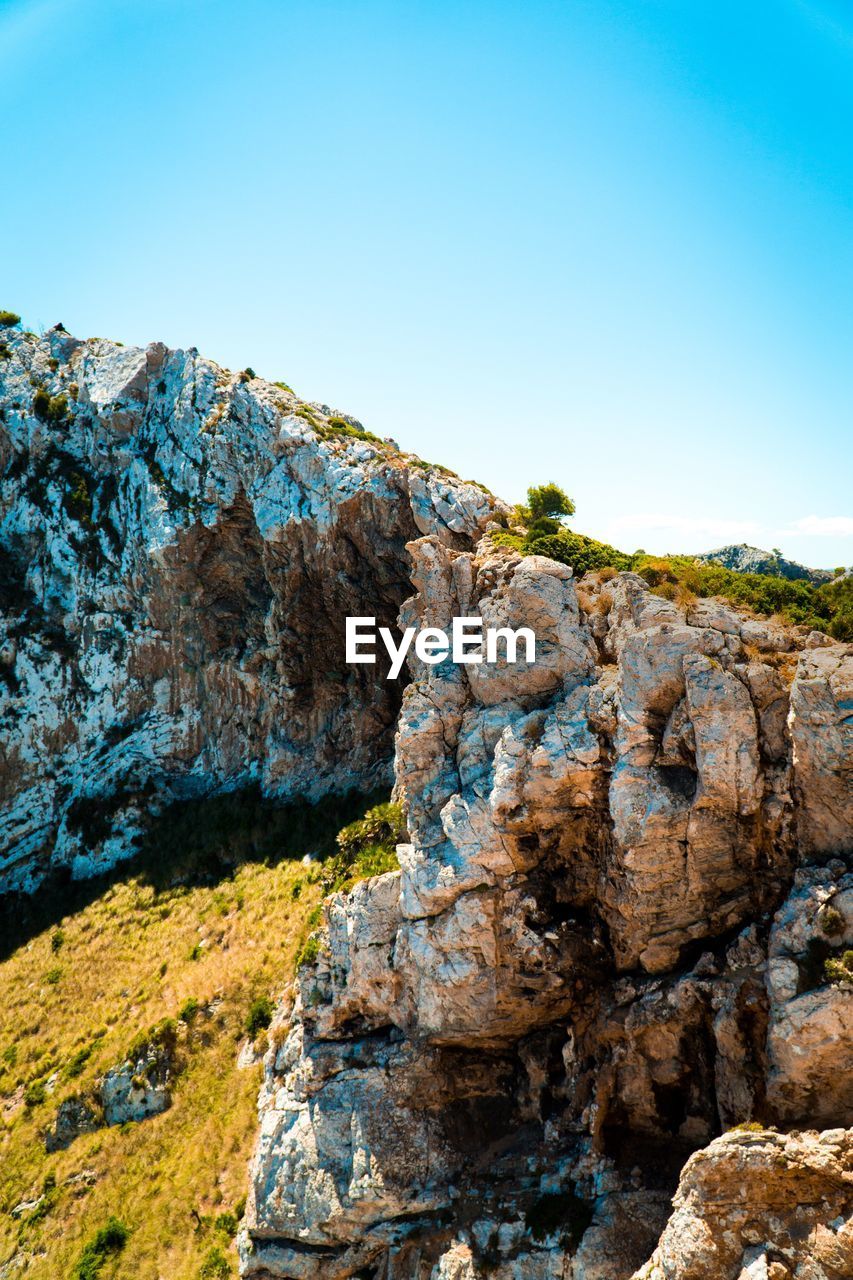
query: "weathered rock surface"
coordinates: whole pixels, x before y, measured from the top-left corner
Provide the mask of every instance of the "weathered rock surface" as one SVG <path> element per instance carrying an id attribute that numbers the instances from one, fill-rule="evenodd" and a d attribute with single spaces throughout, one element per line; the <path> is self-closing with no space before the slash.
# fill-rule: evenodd
<path id="1" fill-rule="evenodd" d="M 805 869 L 797 873 L 794 889 L 774 920 L 769 943 L 768 988 L 770 999 L 768 1099 L 776 1116 L 789 1124 L 808 1118 L 812 1124 L 826 1126 L 847 1123 L 853 1114 L 853 1081 L 849 1067 L 853 1059 L 853 986 L 829 982 L 824 967 L 828 959 L 853 946 L 853 875 L 845 874 L 845 864 L 836 861 L 825 867 Z"/>
<path id="2" fill-rule="evenodd" d="M 731 1169 L 734 1204 L 742 1149 L 746 1186 L 774 1143 L 792 1143 L 792 1166 L 809 1161 L 793 1138 L 717 1134 L 743 1122 L 850 1125 L 853 1109 L 845 1072 L 853 1023 L 849 992 L 828 983 L 822 960 L 850 943 L 845 855 L 853 853 L 847 690 L 853 667 L 850 646 L 809 647 L 803 636 L 742 617 L 719 601 L 678 605 L 651 594 L 634 574 L 591 575 L 576 587 L 569 569 L 538 557 L 519 558 L 484 540 L 471 552 L 426 535 L 410 544 L 416 593 L 401 609 L 401 624 L 448 628 L 453 616 L 477 616 L 490 626 L 534 628 L 537 662 L 429 665 L 413 657 L 396 737 L 396 795 L 408 814 L 409 842 L 398 848 L 401 869 L 328 899 L 318 957 L 300 971 L 291 1033 L 268 1057 L 242 1260 L 244 1274 L 259 1277 L 343 1277 L 357 1269 L 419 1280 L 483 1276 L 626 1280 L 650 1258 L 686 1160 L 681 1200 L 697 1215 L 697 1170 Z M 799 1179 L 791 1175 L 761 1218 L 734 1221 L 718 1275 L 738 1280 L 742 1267 L 772 1267 L 787 1247 L 796 1264 L 798 1231 L 841 1230 L 822 1208 L 799 1223 Z M 655 1280 L 679 1276 L 675 1218 L 655 1255 Z"/>
<path id="3" fill-rule="evenodd" d="M 687 1161 L 674 1201 L 674 1211 L 650 1262 L 637 1273 L 636 1280 L 830 1280 L 843 1280 L 853 1274 L 853 1130 L 838 1129 L 787 1135 L 768 1132 L 732 1132 L 720 1138 Z"/>
<path id="4" fill-rule="evenodd" d="M 106 1125 L 113 1125 L 142 1120 L 161 1113 L 170 1107 L 172 1068 L 171 1057 L 167 1049 L 159 1045 L 148 1045 L 131 1059 L 107 1071 L 100 1085 L 100 1095 Z"/>
<path id="5" fill-rule="evenodd" d="M 103 1127 L 141 1121 L 166 1111 L 172 1104 L 171 1088 L 178 1064 L 175 1054 L 175 1041 L 171 1034 L 166 1042 L 155 1039 L 136 1048 L 128 1059 L 107 1070 L 90 1094 L 72 1096 L 60 1102 L 53 1125 L 44 1134 L 45 1147 L 48 1153 L 67 1148 L 80 1135 Z"/>
<path id="6" fill-rule="evenodd" d="M 245 373 L 235 376 L 190 352 L 78 341 L 59 328 L 40 338 L 12 332 L 0 376 L 0 891 L 31 890 L 56 869 L 88 876 L 131 854 L 148 818 L 171 799 L 257 785 L 270 797 L 313 797 L 392 779 L 409 823 L 397 870 L 329 898 L 314 958 L 299 971 L 293 1016 L 282 1010 L 267 1059 L 240 1266 L 257 1280 L 341 1280 L 354 1274 L 391 1280 L 716 1280 L 839 1280 L 850 1275 L 853 996 L 837 962 L 853 944 L 852 649 L 741 614 L 720 600 L 662 600 L 635 574 L 591 574 L 578 584 L 567 566 L 505 550 L 486 531 L 500 504 L 481 490 L 368 437 L 354 422 Z M 533 630 L 537 657 L 466 664 L 410 659 L 408 688 L 384 680 L 385 668 L 344 664 L 345 616 L 449 630 L 453 617 L 481 617 L 484 627 Z M 150 1045 L 106 1075 L 95 1100 L 70 1099 L 47 1139 L 56 1150 L 93 1125 L 145 1118 L 168 1106 L 173 1065 Z"/>
<path id="7" fill-rule="evenodd" d="M 258 784 L 267 795 L 316 797 L 330 791 L 374 786 L 388 778 L 399 692 L 382 666 L 344 664 L 344 618 L 352 613 L 392 624 L 410 585 L 405 543 L 422 532 L 462 547 L 485 525 L 496 504 L 483 490 L 404 456 L 321 407 L 304 406 L 286 389 L 219 368 L 193 351 L 171 351 L 157 342 L 143 350 L 101 340 L 82 342 L 58 328 L 39 338 L 7 329 L 0 373 L 0 890 L 30 889 L 57 866 L 86 877 L 129 855 L 149 813 L 168 799 Z"/>

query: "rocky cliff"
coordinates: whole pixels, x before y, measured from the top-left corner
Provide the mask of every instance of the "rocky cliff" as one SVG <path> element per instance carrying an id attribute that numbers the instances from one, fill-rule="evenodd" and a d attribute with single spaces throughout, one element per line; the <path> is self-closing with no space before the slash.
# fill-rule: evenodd
<path id="1" fill-rule="evenodd" d="M 401 622 L 447 627 L 452 616 L 476 614 L 492 625 L 531 626 L 539 639 L 535 665 L 426 666 L 414 660 L 396 734 L 396 795 L 407 811 L 410 842 L 399 847 L 400 869 L 330 898 L 313 959 L 300 968 L 295 1009 L 283 1008 L 267 1063 L 242 1260 L 244 1275 L 257 1278 L 375 1276 L 587 1280 L 833 1277 L 853 1276 L 853 1130 L 853 1098 L 846 1069 L 853 1046 L 853 993 L 841 958 L 853 942 L 851 743 L 853 652 L 843 646 L 743 617 L 719 601 L 660 599 L 634 574 L 591 574 L 578 584 L 565 566 L 500 550 L 487 535 L 475 550 L 455 550 L 429 535 L 410 543 L 416 594 L 402 606 Z M 767 1126 L 829 1130 L 786 1137 Z"/>
<path id="2" fill-rule="evenodd" d="M 149 818 L 173 799 L 257 787 L 280 800 L 392 783 L 409 828 L 399 868 L 326 899 L 323 922 L 272 1025 L 241 1251 L 242 1274 L 255 1280 L 486 1280 L 849 1280 L 853 1267 L 853 797 L 851 790 L 852 647 L 739 614 L 720 600 L 661 599 L 634 573 L 594 572 L 577 582 L 569 566 L 501 548 L 492 519 L 502 506 L 482 490 L 368 435 L 356 421 L 245 372 L 235 375 L 190 352 L 75 340 L 60 327 L 41 337 L 10 330 L 0 348 L 0 892 L 34 890 L 51 874 L 91 875 L 132 854 Z M 536 632 L 537 661 L 464 666 L 410 662 L 408 681 L 386 682 L 384 668 L 343 663 L 345 616 L 448 629 L 454 615 Z M 115 1077 L 131 1093 L 136 1062 Z"/>
<path id="3" fill-rule="evenodd" d="M 344 617 L 364 613 L 390 625 L 410 588 L 406 543 L 421 532 L 462 547 L 485 525 L 494 504 L 483 490 L 402 454 L 324 406 L 303 404 L 288 388 L 220 368 L 194 351 L 172 351 L 157 343 L 143 350 L 101 340 L 79 341 L 59 327 L 40 337 L 6 328 L 0 361 L 0 851 L 0 892 L 32 888 L 51 870 L 88 876 L 131 854 L 149 815 L 170 799 L 254 785 L 279 798 L 369 787 L 388 777 L 399 694 L 381 667 L 346 667 L 343 661 Z"/>

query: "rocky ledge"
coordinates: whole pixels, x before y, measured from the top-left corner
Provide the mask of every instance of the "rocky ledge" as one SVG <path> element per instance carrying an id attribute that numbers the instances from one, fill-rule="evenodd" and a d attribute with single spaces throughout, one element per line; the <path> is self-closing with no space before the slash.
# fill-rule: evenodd
<path id="1" fill-rule="evenodd" d="M 535 664 L 428 667 L 414 658 L 396 733 L 395 794 L 408 815 L 409 841 L 397 849 L 401 868 L 327 899 L 324 926 L 298 974 L 295 1007 L 282 1006 L 268 1056 L 241 1263 L 244 1276 L 334 1280 L 355 1274 L 411 1280 L 546 1280 L 747 1280 L 843 1280 L 853 1269 L 853 1097 L 847 1068 L 853 1048 L 853 993 L 842 957 L 853 944 L 851 744 L 853 649 L 741 616 L 717 600 L 661 600 L 634 574 L 590 574 L 578 584 L 564 565 L 503 551 L 488 535 L 469 551 L 428 535 L 409 543 L 416 594 L 402 606 L 400 622 L 448 628 L 452 616 L 479 615 L 491 626 L 532 627 L 539 643 Z"/>

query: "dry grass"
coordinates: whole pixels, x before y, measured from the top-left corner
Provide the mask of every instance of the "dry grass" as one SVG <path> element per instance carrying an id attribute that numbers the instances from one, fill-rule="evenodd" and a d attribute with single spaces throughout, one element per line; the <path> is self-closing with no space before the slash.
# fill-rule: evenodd
<path id="1" fill-rule="evenodd" d="M 114 1213 L 132 1233 L 124 1250 L 104 1267 L 102 1280 L 196 1280 L 205 1255 L 216 1245 L 225 1250 L 236 1276 L 236 1259 L 227 1231 L 213 1223 L 215 1215 L 238 1210 L 247 1187 L 247 1164 L 255 1138 L 260 1065 L 237 1071 L 236 1060 L 249 1007 L 255 996 L 279 994 L 292 973 L 295 955 L 307 931 L 306 917 L 320 899 L 320 887 L 297 861 L 272 866 L 247 862 L 217 886 L 155 888 L 135 876 L 107 887 L 103 895 L 60 923 L 61 941 L 52 942 L 56 927 L 47 928 L 0 963 L 0 1267 L 16 1255 L 27 1264 L 11 1273 L 34 1280 L 70 1277 L 85 1241 Z M 189 998 L 213 1008 L 196 1016 L 185 1052 L 188 1065 L 175 1084 L 172 1108 L 158 1118 L 78 1137 L 67 1150 L 47 1156 L 41 1136 L 63 1098 L 91 1089 L 104 1070 L 121 1060 L 134 1036 L 164 1017 L 176 1017 Z M 48 1212 L 11 1217 L 11 1208 L 40 1194 L 48 1174 L 57 1181 Z M 21 1099 L 22 1089 L 35 1080 L 46 1083 L 46 1101 L 28 1108 Z M 84 1049 L 92 1051 L 79 1076 L 68 1078 L 68 1064 Z M 95 1176 L 90 1188 L 79 1176 L 86 1170 Z"/>

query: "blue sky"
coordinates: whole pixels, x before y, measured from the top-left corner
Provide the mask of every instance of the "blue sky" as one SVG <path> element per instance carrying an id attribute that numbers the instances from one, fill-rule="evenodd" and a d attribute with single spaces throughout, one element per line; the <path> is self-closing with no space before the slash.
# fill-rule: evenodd
<path id="1" fill-rule="evenodd" d="M 853 562 L 853 450 L 853 6 L 840 0 L 528 0 L 511 4 L 392 0 L 221 3 L 217 0 L 0 0 L 0 74 L 4 104 L 0 143 L 0 301 L 34 326 L 62 322 L 75 333 L 196 347 L 224 364 L 290 382 L 301 395 L 353 412 L 371 429 L 518 500 L 530 484 L 555 479 L 577 500 L 574 527 L 632 549 L 695 551 L 743 539 L 824 567 Z"/>

